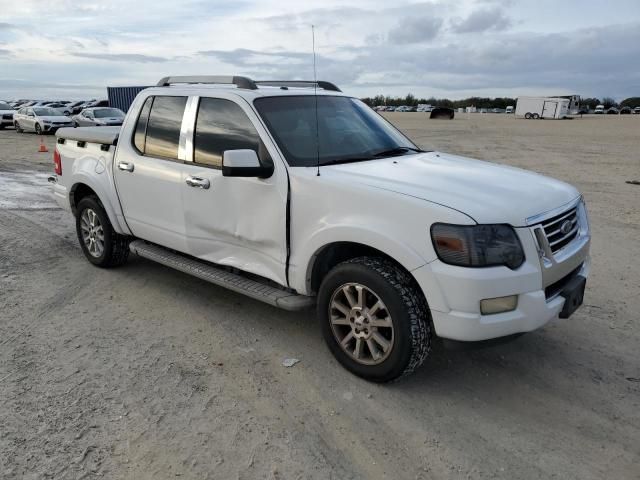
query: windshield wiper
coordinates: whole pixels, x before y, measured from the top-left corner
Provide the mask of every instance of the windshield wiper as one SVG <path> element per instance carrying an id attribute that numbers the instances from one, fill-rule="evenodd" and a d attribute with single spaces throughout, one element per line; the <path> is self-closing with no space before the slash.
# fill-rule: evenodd
<path id="1" fill-rule="evenodd" d="M 407 147 L 396 147 L 392 149 L 387 149 L 373 154 L 368 156 L 359 157 L 355 157 L 340 159 L 331 160 L 324 162 L 320 164 L 321 166 L 351 163 L 359 162 L 377 159 L 381 157 L 398 155 L 409 152 L 421 153 L 426 151 L 417 148 Z"/>
<path id="2" fill-rule="evenodd" d="M 375 158 L 398 155 L 409 152 L 421 153 L 425 151 L 417 148 L 407 147 L 396 147 L 393 148 L 377 152 L 372 155 Z"/>
<path id="3" fill-rule="evenodd" d="M 339 164 L 352 163 L 366 161 L 375 159 L 377 157 L 371 156 L 367 156 L 369 157 L 361 157 L 353 158 L 339 159 L 331 160 L 320 163 L 320 166 L 333 165 Z"/>

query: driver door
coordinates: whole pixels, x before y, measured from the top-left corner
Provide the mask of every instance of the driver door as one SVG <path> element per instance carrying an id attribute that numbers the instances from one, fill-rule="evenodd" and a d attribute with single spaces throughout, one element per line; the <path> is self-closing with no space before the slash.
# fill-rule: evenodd
<path id="1" fill-rule="evenodd" d="M 190 99 L 198 109 L 191 129 L 193 141 L 187 156 L 182 184 L 182 196 L 184 208 L 188 253 L 196 257 L 215 263 L 230 266 L 271 279 L 282 285 L 286 285 L 286 208 L 288 187 L 285 166 L 280 162 L 274 162 L 274 174 L 268 178 L 254 178 L 226 177 L 222 175 L 222 157 L 225 150 L 253 149 L 258 153 L 261 163 L 266 164 L 278 155 L 256 115 L 247 105 L 235 102 L 231 96 L 221 93 L 216 97 L 194 97 Z"/>

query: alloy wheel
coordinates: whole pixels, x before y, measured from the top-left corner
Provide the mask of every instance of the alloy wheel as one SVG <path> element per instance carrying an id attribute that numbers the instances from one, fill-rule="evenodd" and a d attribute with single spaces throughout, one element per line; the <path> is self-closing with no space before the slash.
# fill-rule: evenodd
<path id="1" fill-rule="evenodd" d="M 381 298 L 374 292 L 364 285 L 357 283 L 348 283 L 341 286 L 334 291 L 329 306 L 329 317 L 333 334 L 335 339 L 342 349 L 353 360 L 364 365 L 378 365 L 387 359 L 393 348 L 394 340 L 394 330 L 393 323 L 390 313 Z"/>
<path id="2" fill-rule="evenodd" d="M 87 207 L 82 213 L 81 218 L 81 229 L 83 241 L 90 255 L 96 258 L 100 258 L 104 251 L 104 234 L 103 227 L 95 211 Z"/>

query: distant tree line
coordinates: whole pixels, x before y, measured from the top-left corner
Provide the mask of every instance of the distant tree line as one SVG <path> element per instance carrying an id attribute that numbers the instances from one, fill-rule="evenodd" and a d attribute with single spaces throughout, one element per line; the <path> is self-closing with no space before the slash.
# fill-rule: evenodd
<path id="1" fill-rule="evenodd" d="M 491 98 L 487 97 L 471 97 L 459 100 L 452 100 L 445 98 L 418 98 L 410 93 L 404 97 L 395 97 L 379 95 L 362 98 L 364 102 L 371 106 L 383 105 L 394 106 L 416 106 L 419 104 L 427 104 L 446 107 L 455 108 L 470 106 L 474 106 L 478 108 L 496 108 L 503 109 L 510 105 L 515 106 L 516 102 L 516 98 L 502 97 Z M 598 105 L 603 105 L 607 108 L 614 107 L 622 107 L 626 106 L 633 107 L 640 106 L 640 97 L 631 97 L 626 99 L 619 103 L 612 98 L 608 97 L 600 98 L 582 98 L 580 103 L 582 107 L 587 107 L 593 110 Z"/>

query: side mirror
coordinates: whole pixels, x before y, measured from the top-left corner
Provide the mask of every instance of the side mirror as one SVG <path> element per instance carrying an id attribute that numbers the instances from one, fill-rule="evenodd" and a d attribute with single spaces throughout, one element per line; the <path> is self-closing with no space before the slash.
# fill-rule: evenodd
<path id="1" fill-rule="evenodd" d="M 273 173 L 273 165 L 266 166 L 261 164 L 257 154 L 254 150 L 246 149 L 240 149 L 238 150 L 228 150 L 223 152 L 222 169 L 223 176 L 230 177 L 248 177 L 269 178 Z"/>

